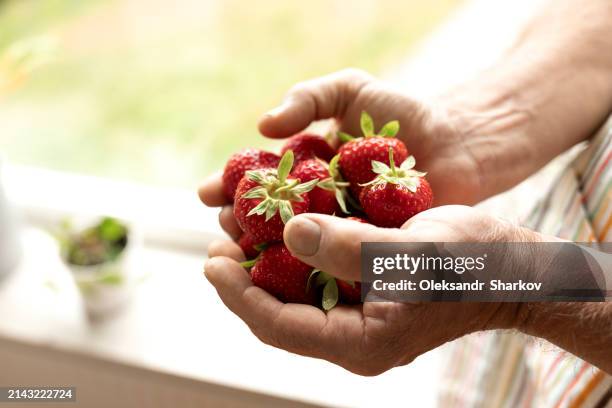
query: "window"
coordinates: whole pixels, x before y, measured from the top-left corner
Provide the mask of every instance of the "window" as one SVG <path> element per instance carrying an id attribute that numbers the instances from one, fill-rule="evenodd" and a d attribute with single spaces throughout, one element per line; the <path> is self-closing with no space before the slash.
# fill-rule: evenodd
<path id="1" fill-rule="evenodd" d="M 286 90 L 296 82 L 349 66 L 357 66 L 378 74 L 405 59 L 415 41 L 421 38 L 458 4 L 460 0 L 405 1 L 383 0 L 285 2 L 281 0 L 243 1 L 233 0 L 10 0 L 0 0 L 0 71 L 6 86 L 8 76 L 16 74 L 10 55 L 26 52 L 36 62 L 27 76 L 13 77 L 0 96 L 0 150 L 11 162 L 168 186 L 191 187 L 205 175 L 222 166 L 228 155 L 243 146 L 272 147 L 275 142 L 259 138 L 255 123 L 259 115 L 279 102 Z"/>

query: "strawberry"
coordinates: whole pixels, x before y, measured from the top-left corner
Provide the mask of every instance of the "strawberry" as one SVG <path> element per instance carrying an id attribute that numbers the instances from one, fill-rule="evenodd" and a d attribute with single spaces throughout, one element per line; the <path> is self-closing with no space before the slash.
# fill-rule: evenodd
<path id="1" fill-rule="evenodd" d="M 276 154 L 252 148 L 247 148 L 232 155 L 226 164 L 222 177 L 224 192 L 228 200 L 233 202 L 237 185 L 243 177 L 246 171 L 277 166 L 281 158 Z"/>
<path id="2" fill-rule="evenodd" d="M 251 234 L 247 233 L 243 233 L 238 240 L 238 244 L 242 250 L 245 255 L 246 259 L 251 259 L 256 258 L 264 247 L 265 243 L 257 242 L 255 238 Z"/>
<path id="3" fill-rule="evenodd" d="M 418 213 L 431 208 L 433 201 L 433 193 L 429 184 L 424 177 L 426 173 L 419 172 L 413 169 L 416 160 L 411 156 L 405 160 L 399 168 L 395 167 L 393 150 L 389 148 L 389 160 L 390 166 L 378 161 L 372 161 L 372 169 L 378 176 L 373 180 L 365 185 L 360 197 L 360 202 L 370 221 L 375 225 L 382 227 L 400 227 L 410 218 Z"/>
<path id="4" fill-rule="evenodd" d="M 362 188 L 360 184 L 367 183 L 377 176 L 372 170 L 371 163 L 374 160 L 388 164 L 388 149 L 392 148 L 397 163 L 400 164 L 408 157 L 408 151 L 403 142 L 395 138 L 395 136 L 399 130 L 399 121 L 394 121 L 390 122 L 383 126 L 377 135 L 375 133 L 373 120 L 366 112 L 362 112 L 361 117 L 361 127 L 364 137 L 356 139 L 340 131 L 339 135 L 340 139 L 346 141 L 339 149 L 340 158 L 339 162 L 340 170 L 345 179 L 351 183 L 350 188 L 355 198 L 358 199 Z"/>
<path id="5" fill-rule="evenodd" d="M 347 183 L 343 182 L 337 169 L 337 163 L 339 158 L 336 154 L 329 164 L 319 159 L 308 159 L 297 164 L 291 174 L 294 177 L 299 179 L 303 182 L 319 179 L 317 186 L 309 192 L 310 204 L 309 212 L 328 214 L 332 214 L 339 213 L 341 209 L 344 213 L 348 213 L 345 201 Z"/>
<path id="6" fill-rule="evenodd" d="M 346 219 L 355 221 L 366 224 L 370 224 L 369 222 L 362 218 L 354 216 L 349 216 L 351 217 L 347 217 Z"/>
<path id="7" fill-rule="evenodd" d="M 349 304 L 357 304 L 361 303 L 361 282 L 352 282 L 336 279 L 336 281 L 338 288 L 340 300 L 344 303 Z"/>
<path id="8" fill-rule="evenodd" d="M 293 165 L 293 153 L 289 150 L 282 156 L 277 169 L 271 168 L 247 171 L 237 188 L 234 203 L 234 215 L 238 224 L 244 232 L 250 234 L 255 242 L 273 242 L 282 240 L 284 225 L 294 214 L 299 214 L 308 211 L 309 205 L 309 199 L 307 193 L 314 188 L 319 179 L 316 179 L 300 184 L 300 180 L 293 177 L 289 177 L 289 173 Z"/>
<path id="9" fill-rule="evenodd" d="M 287 303 L 294 303 L 315 304 L 315 291 L 306 285 L 313 268 L 294 257 L 283 243 L 277 243 L 270 246 L 263 251 L 255 262 L 251 269 L 251 278 L 254 285 L 260 287 L 276 297 L 281 301 Z"/>
<path id="10" fill-rule="evenodd" d="M 294 154 L 296 162 L 299 162 L 310 159 L 319 158 L 327 162 L 329 162 L 335 154 L 334 150 L 324 138 L 318 135 L 303 133 L 290 137 L 281 149 L 281 154 L 284 154 L 287 150 L 292 150 Z"/>

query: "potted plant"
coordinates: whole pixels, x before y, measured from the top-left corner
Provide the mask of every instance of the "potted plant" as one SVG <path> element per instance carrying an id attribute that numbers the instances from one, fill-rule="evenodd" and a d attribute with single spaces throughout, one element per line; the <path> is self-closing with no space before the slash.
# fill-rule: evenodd
<path id="1" fill-rule="evenodd" d="M 60 244 L 62 259 L 70 270 L 81 293 L 89 318 L 100 318 L 118 310 L 129 298 L 130 274 L 129 261 L 133 238 L 127 225 L 114 218 L 106 217 L 84 227 L 76 228 L 70 223 L 64 223 L 58 236 Z"/>

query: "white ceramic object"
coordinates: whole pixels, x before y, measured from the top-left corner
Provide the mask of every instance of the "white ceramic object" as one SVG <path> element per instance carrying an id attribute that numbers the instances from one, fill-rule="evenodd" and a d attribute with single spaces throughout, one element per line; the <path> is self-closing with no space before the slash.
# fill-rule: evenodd
<path id="1" fill-rule="evenodd" d="M 15 216 L 10 207 L 2 185 L 2 175 L 1 171 L 2 161 L 0 157 L 0 279 L 9 274 L 16 266 L 21 256 L 21 248 L 19 244 L 15 218 Z"/>
<path id="2" fill-rule="evenodd" d="M 116 260 L 96 265 L 84 266 L 69 264 L 63 259 L 67 267 L 70 271 L 81 294 L 84 306 L 88 317 L 93 320 L 99 320 L 117 313 L 128 303 L 131 297 L 135 283 L 134 275 L 135 267 L 135 249 L 138 245 L 137 235 L 134 231 L 134 227 L 122 220 L 121 222 L 128 226 L 128 241 L 126 247 Z M 85 223 L 81 221 L 75 224 L 80 226 L 77 230 L 88 227 L 99 221 L 100 219 Z"/>

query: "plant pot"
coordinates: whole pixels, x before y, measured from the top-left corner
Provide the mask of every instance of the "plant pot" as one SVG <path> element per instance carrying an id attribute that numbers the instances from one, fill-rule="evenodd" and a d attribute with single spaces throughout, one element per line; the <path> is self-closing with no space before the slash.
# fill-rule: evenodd
<path id="1" fill-rule="evenodd" d="M 88 317 L 92 320 L 99 320 L 118 313 L 127 305 L 133 293 L 134 281 L 134 251 L 137 244 L 133 228 L 129 228 L 127 245 L 114 260 L 92 265 L 77 265 L 67 262 L 65 254 L 62 254 L 62 259 L 72 275 L 78 288 Z"/>

